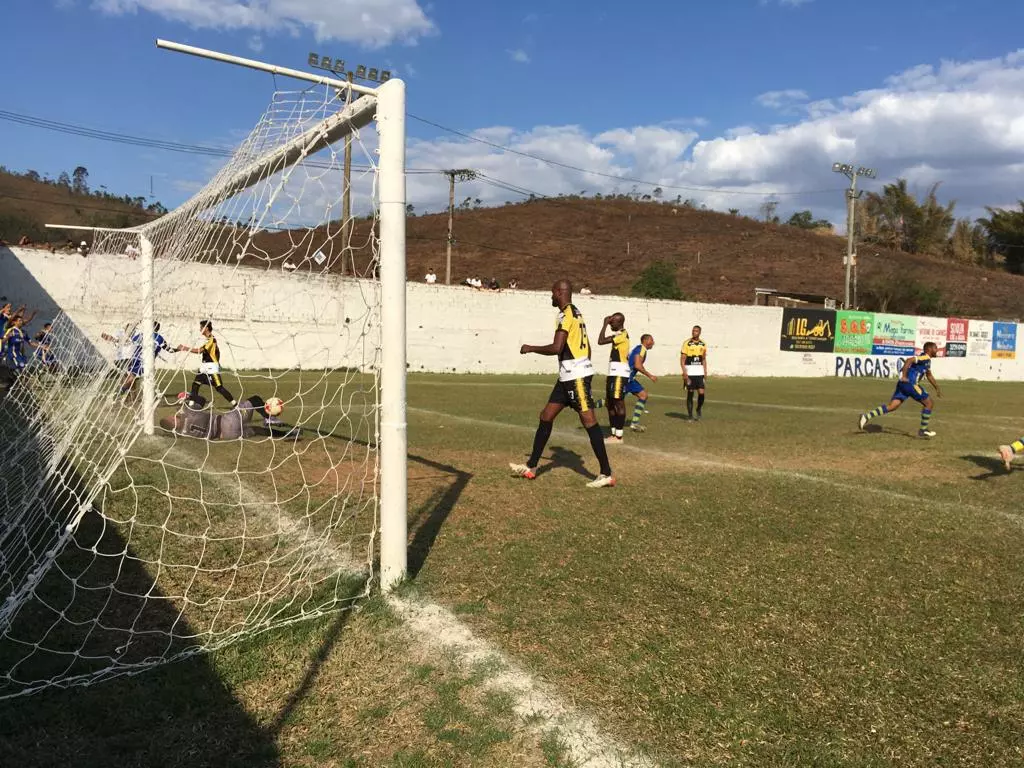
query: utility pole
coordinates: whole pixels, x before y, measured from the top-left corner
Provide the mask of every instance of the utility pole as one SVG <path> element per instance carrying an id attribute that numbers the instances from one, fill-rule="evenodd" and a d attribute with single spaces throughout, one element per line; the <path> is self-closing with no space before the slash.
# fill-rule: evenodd
<path id="1" fill-rule="evenodd" d="M 451 268 L 452 246 L 454 241 L 453 226 L 454 215 L 455 187 L 456 178 L 460 181 L 470 181 L 476 178 L 476 172 L 470 169 L 450 169 L 442 172 L 449 178 L 449 208 L 447 242 L 446 269 L 446 284 L 451 285 Z"/>
<path id="2" fill-rule="evenodd" d="M 850 164 L 834 163 L 832 168 L 833 172 L 845 174 L 850 180 L 850 187 L 846 190 L 847 206 L 847 252 L 844 260 L 845 266 L 845 281 L 844 308 L 849 310 L 852 306 L 851 301 L 851 280 L 852 272 L 856 258 L 855 251 L 855 245 L 856 201 L 862 193 L 857 191 L 857 179 L 861 176 L 872 179 L 876 178 L 876 173 L 874 169 L 863 167 L 856 167 Z"/>

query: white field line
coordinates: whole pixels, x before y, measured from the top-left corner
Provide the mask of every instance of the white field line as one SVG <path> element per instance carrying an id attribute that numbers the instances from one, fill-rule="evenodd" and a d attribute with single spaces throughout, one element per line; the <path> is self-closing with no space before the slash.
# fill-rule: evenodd
<path id="1" fill-rule="evenodd" d="M 817 413 L 828 413 L 845 414 L 854 419 L 861 413 L 854 408 L 842 407 L 812 406 L 744 401 L 721 400 L 710 397 L 706 401 L 709 406 L 722 405 L 733 407 Z M 551 389 L 552 385 L 536 382 L 463 382 L 419 381 L 413 380 L 409 386 L 410 390 L 420 386 L 429 386 L 506 387 L 531 387 Z M 947 421 L 960 421 L 974 423 L 991 423 L 995 425 L 1024 422 L 1024 417 L 1010 416 L 968 416 L 950 415 L 938 408 L 935 418 Z M 668 400 L 685 403 L 684 397 L 651 392 L 651 401 Z M 901 409 L 899 415 L 917 417 L 917 413 L 911 409 Z"/>
<path id="2" fill-rule="evenodd" d="M 689 467 L 699 466 L 711 469 L 771 475 L 820 484 L 855 493 L 867 493 L 912 503 L 915 508 L 924 505 L 1000 516 L 1018 525 L 1024 526 L 1024 515 L 1012 513 L 997 509 L 949 501 L 933 500 L 924 500 L 919 496 L 871 486 L 845 482 L 807 473 L 770 467 L 760 467 L 705 458 L 697 455 L 640 447 L 630 443 L 615 447 L 614 452 L 628 451 L 679 463 Z M 482 426 L 499 427 L 531 434 L 535 433 L 535 427 L 455 415 L 441 411 L 409 407 L 409 411 Z M 553 430 L 552 435 L 563 439 L 589 444 L 589 438 L 564 429 Z"/>
<path id="3" fill-rule="evenodd" d="M 389 606 L 404 620 L 405 626 L 422 646 L 436 653 L 450 655 L 466 674 L 488 672 L 480 687 L 511 696 L 514 710 L 538 741 L 554 729 L 557 733 L 572 765 L 581 768 L 654 768 L 654 762 L 630 750 L 602 733 L 594 721 L 561 700 L 554 689 L 537 681 L 523 668 L 509 660 L 495 647 L 477 636 L 451 612 L 437 604 L 419 597 L 411 598 L 390 594 L 387 599 Z M 355 575 L 365 575 L 365 569 L 348 553 L 311 537 L 309 530 L 277 509 L 271 519 L 283 533 L 298 538 L 301 548 L 314 548 L 332 561 L 335 567 Z M 270 508 L 278 507 L 274 502 L 266 502 L 255 492 L 219 473 L 203 474 L 204 481 L 217 485 L 221 491 L 240 492 L 240 501 L 247 509 L 271 518 Z M 182 448 L 175 446 L 164 452 L 187 469 L 195 458 Z"/>

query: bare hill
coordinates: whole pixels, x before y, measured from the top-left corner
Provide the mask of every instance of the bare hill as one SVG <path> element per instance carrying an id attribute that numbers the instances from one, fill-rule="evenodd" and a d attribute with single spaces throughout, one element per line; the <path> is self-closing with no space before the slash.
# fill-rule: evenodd
<path id="1" fill-rule="evenodd" d="M 781 225 L 770 225 L 739 216 L 659 204 L 619 200 L 557 199 L 457 212 L 454 226 L 453 283 L 470 276 L 497 277 L 503 284 L 517 276 L 521 288 L 546 289 L 555 278 L 565 276 L 600 293 L 627 293 L 645 266 L 660 259 L 674 264 L 682 292 L 693 301 L 752 304 L 755 287 L 843 297 L 845 238 Z M 1024 277 L 929 256 L 900 253 L 861 244 L 858 256 L 859 295 L 866 299 L 872 286 L 902 281 L 938 291 L 949 310 L 971 316 L 1015 319 L 1024 316 Z M 439 214 L 411 218 L 408 223 L 408 261 L 410 278 L 419 279 L 431 266 L 444 277 L 447 215 Z"/>

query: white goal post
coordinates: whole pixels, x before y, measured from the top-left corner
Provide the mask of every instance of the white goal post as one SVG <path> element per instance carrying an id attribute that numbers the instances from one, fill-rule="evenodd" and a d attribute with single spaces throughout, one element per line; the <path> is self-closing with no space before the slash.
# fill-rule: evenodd
<path id="1" fill-rule="evenodd" d="M 375 98 L 355 100 L 333 120 L 325 121 L 314 137 L 300 137 L 291 145 L 281 149 L 278 156 L 265 159 L 260 165 L 288 165 L 300 156 L 311 153 L 375 118 L 371 108 L 375 106 L 380 135 L 378 172 L 379 182 L 381 321 L 384 342 L 381 369 L 380 472 L 380 579 L 383 590 L 390 590 L 404 579 L 407 569 L 407 536 L 406 289 L 406 271 L 405 84 L 401 79 L 393 78 L 375 88 L 164 40 L 158 39 L 155 44 L 161 48 L 333 87 L 343 93 L 347 90 Z M 264 167 L 253 167 L 245 170 L 231 186 L 246 187 L 264 174 Z M 142 349 L 151 370 L 153 344 L 148 342 Z M 155 408 L 155 396 L 149 384 L 147 408 Z M 143 259 L 148 244 L 143 240 Z M 152 327 L 143 322 L 144 329 Z"/>
<path id="2" fill-rule="evenodd" d="M 0 438 L 15 448 L 0 457 L 0 473 L 11 480 L 0 491 L 0 700 L 56 686 L 84 685 L 222 647 L 237 639 L 348 607 L 376 585 L 390 592 L 407 573 L 406 270 L 405 86 L 397 77 L 374 87 L 157 39 L 157 47 L 275 75 L 274 95 L 260 120 L 220 171 L 184 204 L 148 223 L 124 229 L 54 225 L 93 233 L 88 256 L 60 266 L 79 289 L 36 337 L 40 341 L 0 402 Z M 335 144 L 344 140 L 365 159 L 352 180 Z M 281 90 L 277 78 L 302 81 L 299 89 Z"/>

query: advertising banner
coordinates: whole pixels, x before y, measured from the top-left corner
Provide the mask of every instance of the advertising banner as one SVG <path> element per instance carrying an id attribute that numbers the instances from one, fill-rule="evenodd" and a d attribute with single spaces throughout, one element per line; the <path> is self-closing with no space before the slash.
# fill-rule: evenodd
<path id="1" fill-rule="evenodd" d="M 874 315 L 874 333 L 872 355 L 889 355 L 907 357 L 914 355 L 917 333 L 917 318 L 912 316 L 878 314 Z"/>
<path id="2" fill-rule="evenodd" d="M 969 323 L 967 319 L 949 318 L 947 321 L 947 332 L 946 357 L 965 357 L 967 353 L 968 331 Z"/>
<path id="3" fill-rule="evenodd" d="M 811 352 L 833 352 L 835 340 L 835 312 L 830 310 L 795 308 L 784 308 L 780 341 L 780 349 L 786 351 Z"/>
<path id="4" fill-rule="evenodd" d="M 1017 327 L 1017 323 L 995 322 L 993 325 L 992 348 L 992 358 L 997 359 L 1015 359 L 1016 355 L 1016 347 Z"/>
<path id="5" fill-rule="evenodd" d="M 989 321 L 973 320 L 969 323 L 968 329 L 967 356 L 974 357 L 991 357 L 992 351 L 992 323 Z"/>
<path id="6" fill-rule="evenodd" d="M 936 343 L 938 350 L 936 355 L 943 358 L 946 354 L 946 349 L 948 334 L 948 320 L 944 318 L 921 317 L 917 319 L 917 326 L 916 349 L 921 351 L 926 343 Z"/>
<path id="7" fill-rule="evenodd" d="M 834 350 L 837 354 L 848 355 L 852 354 L 867 355 L 872 352 L 874 333 L 874 314 L 869 312 L 847 311 L 837 311 L 836 326 L 836 334 Z"/>

